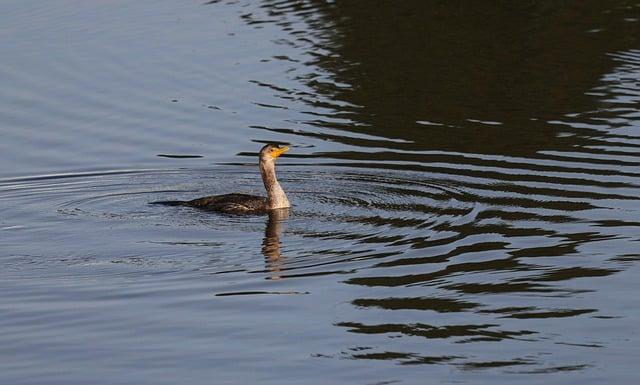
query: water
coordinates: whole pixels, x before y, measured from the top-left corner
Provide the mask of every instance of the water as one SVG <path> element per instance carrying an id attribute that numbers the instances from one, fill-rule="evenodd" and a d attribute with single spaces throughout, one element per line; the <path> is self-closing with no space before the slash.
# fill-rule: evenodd
<path id="1" fill-rule="evenodd" d="M 215 2 L 4 1 L 0 6 L 0 263 L 0 384 L 301 384 L 469 383 L 595 383 L 627 384 L 637 382 L 640 236 L 640 4 L 628 1 L 564 3 L 350 2 L 219 1 Z M 290 143 L 292 150 L 278 161 L 278 175 L 294 207 L 270 216 L 224 216 L 186 208 L 149 206 L 148 201 L 189 198 L 233 191 L 263 194 L 255 159 L 258 148 L 270 141 Z"/>

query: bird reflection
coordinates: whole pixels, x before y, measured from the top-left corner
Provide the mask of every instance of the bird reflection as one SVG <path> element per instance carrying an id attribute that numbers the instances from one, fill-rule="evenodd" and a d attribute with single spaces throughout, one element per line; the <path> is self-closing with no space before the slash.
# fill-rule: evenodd
<path id="1" fill-rule="evenodd" d="M 281 279 L 280 273 L 283 260 L 280 250 L 280 237 L 282 221 L 286 220 L 289 216 L 289 210 L 285 207 L 284 209 L 269 210 L 262 246 L 262 252 L 265 258 L 265 264 L 266 268 L 270 273 L 269 279 L 274 280 Z"/>

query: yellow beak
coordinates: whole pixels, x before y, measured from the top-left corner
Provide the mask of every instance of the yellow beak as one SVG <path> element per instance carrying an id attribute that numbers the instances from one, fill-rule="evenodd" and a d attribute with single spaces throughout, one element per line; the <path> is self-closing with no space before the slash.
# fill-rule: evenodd
<path id="1" fill-rule="evenodd" d="M 283 154 L 285 152 L 289 150 L 289 146 L 285 146 L 280 148 L 274 149 L 271 151 L 273 158 L 276 158 Z"/>

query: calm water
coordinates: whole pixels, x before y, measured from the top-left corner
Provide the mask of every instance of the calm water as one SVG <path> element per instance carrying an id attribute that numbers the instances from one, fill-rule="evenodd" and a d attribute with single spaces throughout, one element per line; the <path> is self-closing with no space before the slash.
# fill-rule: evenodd
<path id="1" fill-rule="evenodd" d="M 4 384 L 474 384 L 636 384 L 640 347 L 640 5 L 637 1 L 527 2 L 213 1 L 4 1 L 0 3 L 0 381 Z M 292 150 L 279 161 L 278 174 L 294 206 L 281 215 L 238 217 L 146 204 L 152 200 L 181 199 L 234 191 L 263 194 L 255 153 L 267 141 L 291 143 Z"/>

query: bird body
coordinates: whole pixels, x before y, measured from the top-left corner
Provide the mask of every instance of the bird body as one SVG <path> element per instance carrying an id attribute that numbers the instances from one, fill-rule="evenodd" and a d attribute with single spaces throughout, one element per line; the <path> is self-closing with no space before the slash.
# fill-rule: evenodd
<path id="1" fill-rule="evenodd" d="M 265 214 L 272 210 L 291 207 L 284 191 L 278 181 L 275 172 L 275 161 L 278 157 L 289 149 L 288 147 L 279 147 L 275 145 L 269 144 L 261 149 L 259 156 L 259 166 L 264 186 L 267 193 L 267 197 L 238 193 L 233 193 L 220 195 L 208 196 L 186 201 L 163 201 L 149 202 L 152 204 L 159 204 L 171 206 L 185 206 L 197 208 L 205 210 L 234 214 Z"/>
<path id="2" fill-rule="evenodd" d="M 229 194 L 210 196 L 199 198 L 184 202 L 184 205 L 213 211 L 217 211 L 231 213 L 236 212 L 259 213 L 266 212 L 268 202 L 266 198 L 259 196 L 237 193 L 231 193 Z"/>

